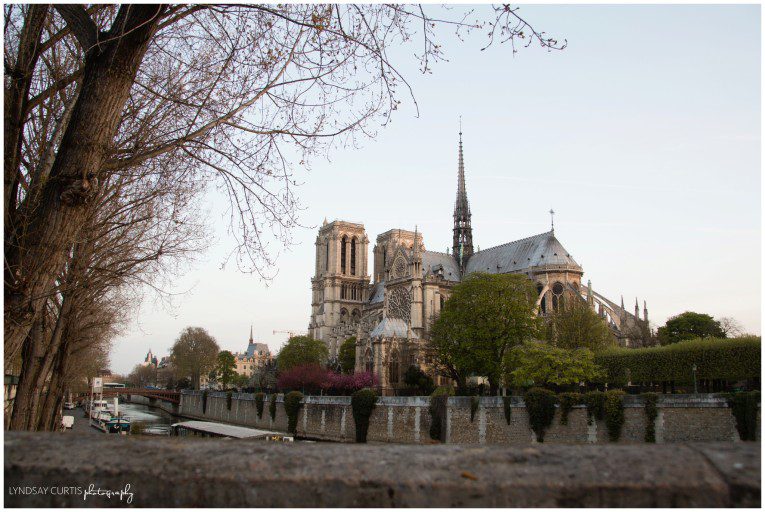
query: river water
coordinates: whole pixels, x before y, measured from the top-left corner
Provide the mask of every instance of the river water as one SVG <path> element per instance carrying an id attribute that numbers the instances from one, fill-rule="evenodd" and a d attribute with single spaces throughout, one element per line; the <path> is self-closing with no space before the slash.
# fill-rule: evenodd
<path id="1" fill-rule="evenodd" d="M 170 431 L 170 425 L 179 421 L 181 421 L 172 415 L 160 409 L 150 407 L 146 405 L 129 403 L 119 403 L 120 414 L 127 416 L 131 419 L 131 428 L 133 433 L 138 433 L 148 435 L 169 435 Z"/>

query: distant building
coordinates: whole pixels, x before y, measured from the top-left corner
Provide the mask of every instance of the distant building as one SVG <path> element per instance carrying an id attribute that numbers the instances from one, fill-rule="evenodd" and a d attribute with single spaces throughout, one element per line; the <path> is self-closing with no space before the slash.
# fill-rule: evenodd
<path id="1" fill-rule="evenodd" d="M 141 366 L 150 366 L 148 365 L 158 366 L 158 361 L 157 357 L 153 355 L 153 354 L 150 348 L 144 360 L 141 364 L 143 365 Z"/>
<path id="2" fill-rule="evenodd" d="M 253 337 L 252 326 L 246 351 L 242 353 L 238 352 L 234 354 L 236 362 L 236 373 L 240 375 L 244 375 L 248 377 L 252 377 L 256 370 L 265 366 L 271 362 L 273 358 L 267 344 L 254 342 Z"/>

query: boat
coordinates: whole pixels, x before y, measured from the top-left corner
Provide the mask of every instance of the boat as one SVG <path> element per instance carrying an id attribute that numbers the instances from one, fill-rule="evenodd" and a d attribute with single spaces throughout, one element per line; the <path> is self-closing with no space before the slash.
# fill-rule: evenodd
<path id="1" fill-rule="evenodd" d="M 90 425 L 106 433 L 115 433 L 125 435 L 130 433 L 131 422 L 129 417 L 123 416 L 119 414 L 119 406 L 118 397 L 114 398 L 113 408 L 108 401 L 103 399 L 103 391 L 101 385 L 101 378 L 96 378 L 91 389 L 91 397 L 84 407 L 86 411 L 86 417 L 89 417 Z"/>

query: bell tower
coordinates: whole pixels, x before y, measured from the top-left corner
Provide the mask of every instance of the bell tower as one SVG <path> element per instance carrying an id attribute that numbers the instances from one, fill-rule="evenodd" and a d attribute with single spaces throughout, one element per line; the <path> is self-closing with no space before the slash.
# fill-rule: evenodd
<path id="1" fill-rule="evenodd" d="M 369 242 L 363 224 L 339 221 L 329 223 L 325 220 L 319 231 L 315 244 L 316 248 L 315 275 L 311 280 L 312 286 L 312 312 L 309 327 L 309 336 L 326 342 L 331 357 L 335 357 L 341 343 L 356 333 L 356 328 L 361 319 L 362 306 L 368 298 L 369 278 L 367 267 Z"/>

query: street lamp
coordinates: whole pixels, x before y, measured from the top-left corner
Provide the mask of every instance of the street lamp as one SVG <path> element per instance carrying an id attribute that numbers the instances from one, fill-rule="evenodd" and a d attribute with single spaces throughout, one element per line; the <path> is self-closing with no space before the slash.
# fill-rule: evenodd
<path id="1" fill-rule="evenodd" d="M 697 383 L 696 375 L 697 369 L 697 365 L 694 363 L 692 367 L 693 375 L 694 390 L 694 394 L 698 394 Z"/>

